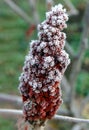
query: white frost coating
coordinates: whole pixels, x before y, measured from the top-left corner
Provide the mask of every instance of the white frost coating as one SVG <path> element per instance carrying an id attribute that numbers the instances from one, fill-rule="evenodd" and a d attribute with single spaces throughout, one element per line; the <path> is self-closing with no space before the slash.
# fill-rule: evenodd
<path id="1" fill-rule="evenodd" d="M 32 48 L 35 42 L 34 39 L 32 42 L 31 40 L 30 47 L 31 48 Z"/>
<path id="2" fill-rule="evenodd" d="M 54 43 L 52 42 L 48 42 L 50 43 L 48 44 L 52 46 Z"/>
<path id="3" fill-rule="evenodd" d="M 27 101 L 24 105 L 25 109 L 28 110 L 32 109 L 33 106 L 36 106 L 35 102 L 34 104 L 31 100 L 29 101 Z"/>
<path id="4" fill-rule="evenodd" d="M 50 37 L 53 35 L 51 34 L 53 33 L 49 32 L 46 34 Z"/>
<path id="5" fill-rule="evenodd" d="M 53 60 L 50 64 L 50 65 L 52 68 L 55 64 Z"/>
<path id="6" fill-rule="evenodd" d="M 32 85 L 34 89 L 36 89 L 38 85 L 37 86 L 37 82 L 33 82 L 33 85 Z"/>
<path id="7" fill-rule="evenodd" d="M 61 62 L 63 61 L 63 57 L 58 57 L 58 61 Z"/>
<path id="8" fill-rule="evenodd" d="M 62 56 L 66 57 L 67 60 L 69 58 L 69 54 L 64 50 L 62 50 L 61 53 Z"/>
<path id="9" fill-rule="evenodd" d="M 46 68 L 51 67 L 49 66 L 53 67 L 55 65 L 54 60 L 54 58 L 50 56 L 46 57 L 44 59 L 44 65 L 42 65 Z"/>
<path id="10" fill-rule="evenodd" d="M 40 82 L 38 82 L 38 87 L 41 88 L 42 87 L 42 83 Z"/>
<path id="11" fill-rule="evenodd" d="M 35 63 L 35 59 L 32 59 L 31 61 L 31 65 L 34 65 Z"/>
<path id="12" fill-rule="evenodd" d="M 67 14 L 64 14 L 66 21 L 68 21 L 68 19 L 69 19 Z"/>
<path id="13" fill-rule="evenodd" d="M 45 48 L 46 46 L 46 42 L 42 42 L 40 45 L 41 48 Z"/>
<path id="14" fill-rule="evenodd" d="M 35 93 L 40 93 L 40 91 L 39 90 L 35 90 Z"/>
<path id="15" fill-rule="evenodd" d="M 30 81 L 28 82 L 30 86 L 32 86 L 32 82 Z"/>
<path id="16" fill-rule="evenodd" d="M 63 76 L 59 70 L 57 69 L 56 71 L 57 75 L 56 80 L 57 82 L 57 80 L 60 81 L 62 80 L 62 76 Z"/>
<path id="17" fill-rule="evenodd" d="M 52 88 L 51 91 L 52 93 L 55 92 L 55 88 Z"/>
<path id="18" fill-rule="evenodd" d="M 67 17 L 66 11 L 60 3 L 58 6 L 53 7 L 51 11 L 47 13 L 46 14 L 46 20 L 42 22 L 42 23 L 38 25 L 38 40 L 35 40 L 31 41 L 30 46 L 30 50 L 28 54 L 25 58 L 24 67 L 23 66 L 23 71 L 19 79 L 20 80 L 19 89 L 22 96 L 23 101 L 24 105 L 24 115 L 26 120 L 35 125 L 39 122 L 39 125 L 42 125 L 43 120 L 50 118 L 54 115 L 58 107 L 61 103 L 61 90 L 59 86 L 61 82 L 62 77 L 70 61 L 69 56 L 64 50 L 65 41 L 66 37 L 66 34 L 62 32 L 63 29 L 67 27 L 66 22 L 68 19 L 68 15 Z M 40 111 L 38 110 L 39 106 L 41 106 L 42 107 Z"/>
<path id="19" fill-rule="evenodd" d="M 55 40 L 54 42 L 57 47 L 59 43 L 59 40 Z"/>
<path id="20" fill-rule="evenodd" d="M 46 13 L 46 19 L 49 19 L 52 14 L 50 10 L 49 12 Z"/>
<path id="21" fill-rule="evenodd" d="M 45 92 L 49 91 L 48 90 L 48 88 L 43 88 L 42 90 Z"/>
<path id="22" fill-rule="evenodd" d="M 49 29 L 51 33 L 52 32 L 56 33 L 56 29 L 54 27 L 50 27 Z"/>
<path id="23" fill-rule="evenodd" d="M 41 70 L 41 73 L 44 74 L 45 72 L 45 70 Z"/>
<path id="24" fill-rule="evenodd" d="M 54 71 L 50 71 L 49 74 L 48 78 L 50 79 L 54 79 Z"/>
<path id="25" fill-rule="evenodd" d="M 66 34 L 62 32 L 61 34 L 64 40 L 65 38 L 66 40 Z"/>
<path id="26" fill-rule="evenodd" d="M 60 82 L 62 78 L 64 72 L 70 62 L 69 55 L 65 52 L 64 48 L 66 36 L 66 34 L 60 31 L 67 27 L 66 22 L 68 20 L 68 16 L 66 13 L 66 11 L 61 4 L 58 5 L 52 8 L 52 10 L 46 13 L 46 20 L 42 22 L 42 23 L 38 25 L 38 39 L 40 40 L 35 40 L 31 41 L 30 46 L 30 50 L 29 54 L 25 57 L 25 59 L 22 75 L 19 77 L 20 83 L 19 87 L 20 86 L 22 90 L 23 91 L 22 87 L 27 85 L 32 87 L 34 92 L 39 93 L 40 93 L 42 89 L 43 92 L 51 91 L 53 95 L 53 92 L 56 90 L 51 86 L 55 84 L 55 82 Z M 45 84 L 46 86 L 42 85 Z"/>
<path id="27" fill-rule="evenodd" d="M 48 53 L 48 48 L 47 47 L 43 50 L 45 52 L 43 53 Z"/>
<path id="28" fill-rule="evenodd" d="M 50 63 L 52 61 L 52 57 L 50 56 L 44 58 L 45 63 Z"/>
<path id="29" fill-rule="evenodd" d="M 44 24 L 43 29 L 47 29 L 48 27 L 48 25 L 46 24 Z"/>
<path id="30" fill-rule="evenodd" d="M 44 33 L 48 33 L 49 31 L 50 30 L 46 29 L 45 28 Z"/>
<path id="31" fill-rule="evenodd" d="M 52 7 L 52 11 L 58 12 L 60 9 L 60 11 L 63 10 L 63 5 L 61 4 L 59 4 L 54 7 Z"/>
<path id="32" fill-rule="evenodd" d="M 52 16 L 52 20 L 55 21 L 57 20 L 57 17 L 56 16 Z"/>

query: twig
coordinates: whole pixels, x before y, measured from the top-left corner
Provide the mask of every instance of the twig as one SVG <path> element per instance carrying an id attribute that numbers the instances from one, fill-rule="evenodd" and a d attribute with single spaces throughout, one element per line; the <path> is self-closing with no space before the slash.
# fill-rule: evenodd
<path id="1" fill-rule="evenodd" d="M 76 56 L 74 51 L 71 47 L 67 41 L 66 40 L 65 48 L 71 57 L 74 58 Z"/>
<path id="2" fill-rule="evenodd" d="M 12 95 L 7 94 L 3 93 L 0 93 L 0 103 L 4 104 L 7 103 L 11 103 L 13 105 L 21 107 L 22 105 L 22 100 L 20 96 Z M 67 110 L 61 109 L 57 112 L 60 113 L 62 115 L 68 115 L 69 113 Z"/>
<path id="3" fill-rule="evenodd" d="M 25 12 L 17 5 L 11 0 L 4 0 L 6 4 L 8 4 L 12 10 L 18 14 L 20 16 L 28 23 L 30 24 L 33 23 L 33 22 Z"/>
<path id="4" fill-rule="evenodd" d="M 67 116 L 63 116 L 55 115 L 53 119 L 61 120 L 69 122 L 82 123 L 89 123 L 89 119 L 83 119 L 71 117 Z"/>
<path id="5" fill-rule="evenodd" d="M 79 12 L 78 11 L 71 2 L 70 0 L 64 0 L 64 1 L 69 8 L 71 10 L 67 13 L 70 15 L 78 15 Z"/>
<path id="6" fill-rule="evenodd" d="M 70 91 L 71 87 L 68 81 L 65 76 L 63 76 L 62 85 L 65 93 L 64 102 L 69 103 L 70 99 Z"/>
<path id="7" fill-rule="evenodd" d="M 89 21 L 89 13 L 86 13 L 87 10 L 88 12 L 88 9 L 87 9 L 86 9 L 84 19 L 85 17 L 84 23 L 85 21 L 84 26 L 85 24 L 84 28 L 80 43 L 80 45 L 77 57 L 76 58 L 72 67 L 72 71 L 70 77 L 70 81 L 73 86 L 75 86 L 73 84 L 75 83 L 77 75 L 79 72 L 81 68 L 82 60 L 82 59 L 84 55 L 84 53 L 87 48 L 88 41 L 89 27 L 89 22 L 86 21 Z M 88 8 L 89 8 L 89 6 L 87 7 Z"/>
<path id="8" fill-rule="evenodd" d="M 8 116 L 13 117 L 22 116 L 23 112 L 21 110 L 11 109 L 0 109 L 0 117 L 3 116 Z"/>
<path id="9" fill-rule="evenodd" d="M 30 5 L 33 16 L 35 24 L 36 25 L 38 25 L 40 21 L 39 15 L 37 9 L 36 4 L 36 0 L 28 0 L 29 4 Z"/>
<path id="10" fill-rule="evenodd" d="M 78 75 L 81 69 L 82 61 L 82 60 L 84 56 L 85 50 L 86 52 L 87 46 L 86 45 L 88 44 L 88 40 L 89 28 L 89 22 L 86 21 L 89 21 L 89 13 L 87 11 L 89 10 L 89 6 L 87 6 L 84 17 L 84 23 L 85 25 L 83 31 L 82 37 L 80 43 L 80 45 L 77 57 L 74 59 L 71 71 L 70 78 L 71 92 L 70 91 L 71 95 L 71 108 L 75 116 L 77 116 L 77 115 L 79 112 L 77 114 L 75 108 L 74 110 L 75 104 L 73 100 L 75 100 L 75 85 L 77 78 Z"/>
<path id="11" fill-rule="evenodd" d="M 61 120 L 69 122 L 82 123 L 89 123 L 89 119 L 85 119 L 75 118 L 67 116 L 63 116 L 55 115 L 53 119 L 57 120 Z M 3 116 L 7 115 L 12 117 L 15 116 L 22 116 L 23 113 L 22 110 L 8 109 L 0 109 L 0 117 L 2 115 Z"/>
<path id="12" fill-rule="evenodd" d="M 46 0 L 46 7 L 48 11 L 51 9 L 54 3 L 54 1 L 52 0 Z"/>
<path id="13" fill-rule="evenodd" d="M 22 105 L 22 101 L 21 97 L 17 96 L 13 95 L 15 96 L 11 95 L 2 93 L 0 93 L 0 102 L 3 103 L 12 103 L 10 104 L 21 106 Z"/>

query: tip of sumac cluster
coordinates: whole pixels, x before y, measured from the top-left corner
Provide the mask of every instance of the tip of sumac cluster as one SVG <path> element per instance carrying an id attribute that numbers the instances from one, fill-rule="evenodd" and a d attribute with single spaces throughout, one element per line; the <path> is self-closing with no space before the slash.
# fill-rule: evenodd
<path id="1" fill-rule="evenodd" d="M 67 27 L 66 22 L 68 20 L 68 16 L 66 13 L 66 11 L 61 4 L 57 5 L 58 6 L 53 7 L 51 11 L 46 13 L 46 20 L 42 22 L 42 23 L 38 25 L 38 40 L 35 40 L 30 43 L 30 50 L 28 54 L 25 59 L 23 70 L 19 79 L 20 80 L 19 89 L 22 96 L 23 102 L 24 103 L 23 110 L 25 119 L 32 124 L 42 124 L 47 119 L 51 119 L 54 115 L 61 104 L 62 103 L 61 94 L 60 83 L 63 75 L 67 67 L 70 62 L 69 55 L 65 52 L 64 48 L 65 44 L 66 35 L 62 30 Z"/>

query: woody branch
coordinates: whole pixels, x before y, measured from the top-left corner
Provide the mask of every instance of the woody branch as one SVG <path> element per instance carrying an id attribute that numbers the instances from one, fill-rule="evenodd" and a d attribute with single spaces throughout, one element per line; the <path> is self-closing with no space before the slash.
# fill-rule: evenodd
<path id="1" fill-rule="evenodd" d="M 60 120 L 69 122 L 80 123 L 89 123 L 89 119 L 85 119 L 75 118 L 67 116 L 65 116 L 55 115 L 53 118 L 53 120 Z M 15 117 L 21 116 L 21 118 L 23 114 L 22 110 L 10 109 L 0 109 L 0 116 L 5 116 L 14 117 L 17 118 Z"/>

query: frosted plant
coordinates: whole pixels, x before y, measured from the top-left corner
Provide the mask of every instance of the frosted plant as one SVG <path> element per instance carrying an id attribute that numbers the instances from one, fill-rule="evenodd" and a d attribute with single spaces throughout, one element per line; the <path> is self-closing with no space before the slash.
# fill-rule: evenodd
<path id="1" fill-rule="evenodd" d="M 47 119 L 51 119 L 54 116 L 62 102 L 61 95 L 61 90 L 60 85 L 62 78 L 63 75 L 67 67 L 70 62 L 69 56 L 64 49 L 65 43 L 66 35 L 62 30 L 67 27 L 66 22 L 67 20 L 68 22 L 68 16 L 66 13 L 66 11 L 61 4 L 59 4 L 51 9 L 51 11 L 47 12 L 46 15 L 46 20 L 42 22 L 42 23 L 38 25 L 38 40 L 32 41 L 31 40 L 30 46 L 30 50 L 28 54 L 25 59 L 23 70 L 23 71 L 19 79 L 20 80 L 19 89 L 21 93 L 23 101 L 23 106 L 24 104 L 23 110 L 24 116 L 26 121 L 33 125 L 42 125 Z"/>

